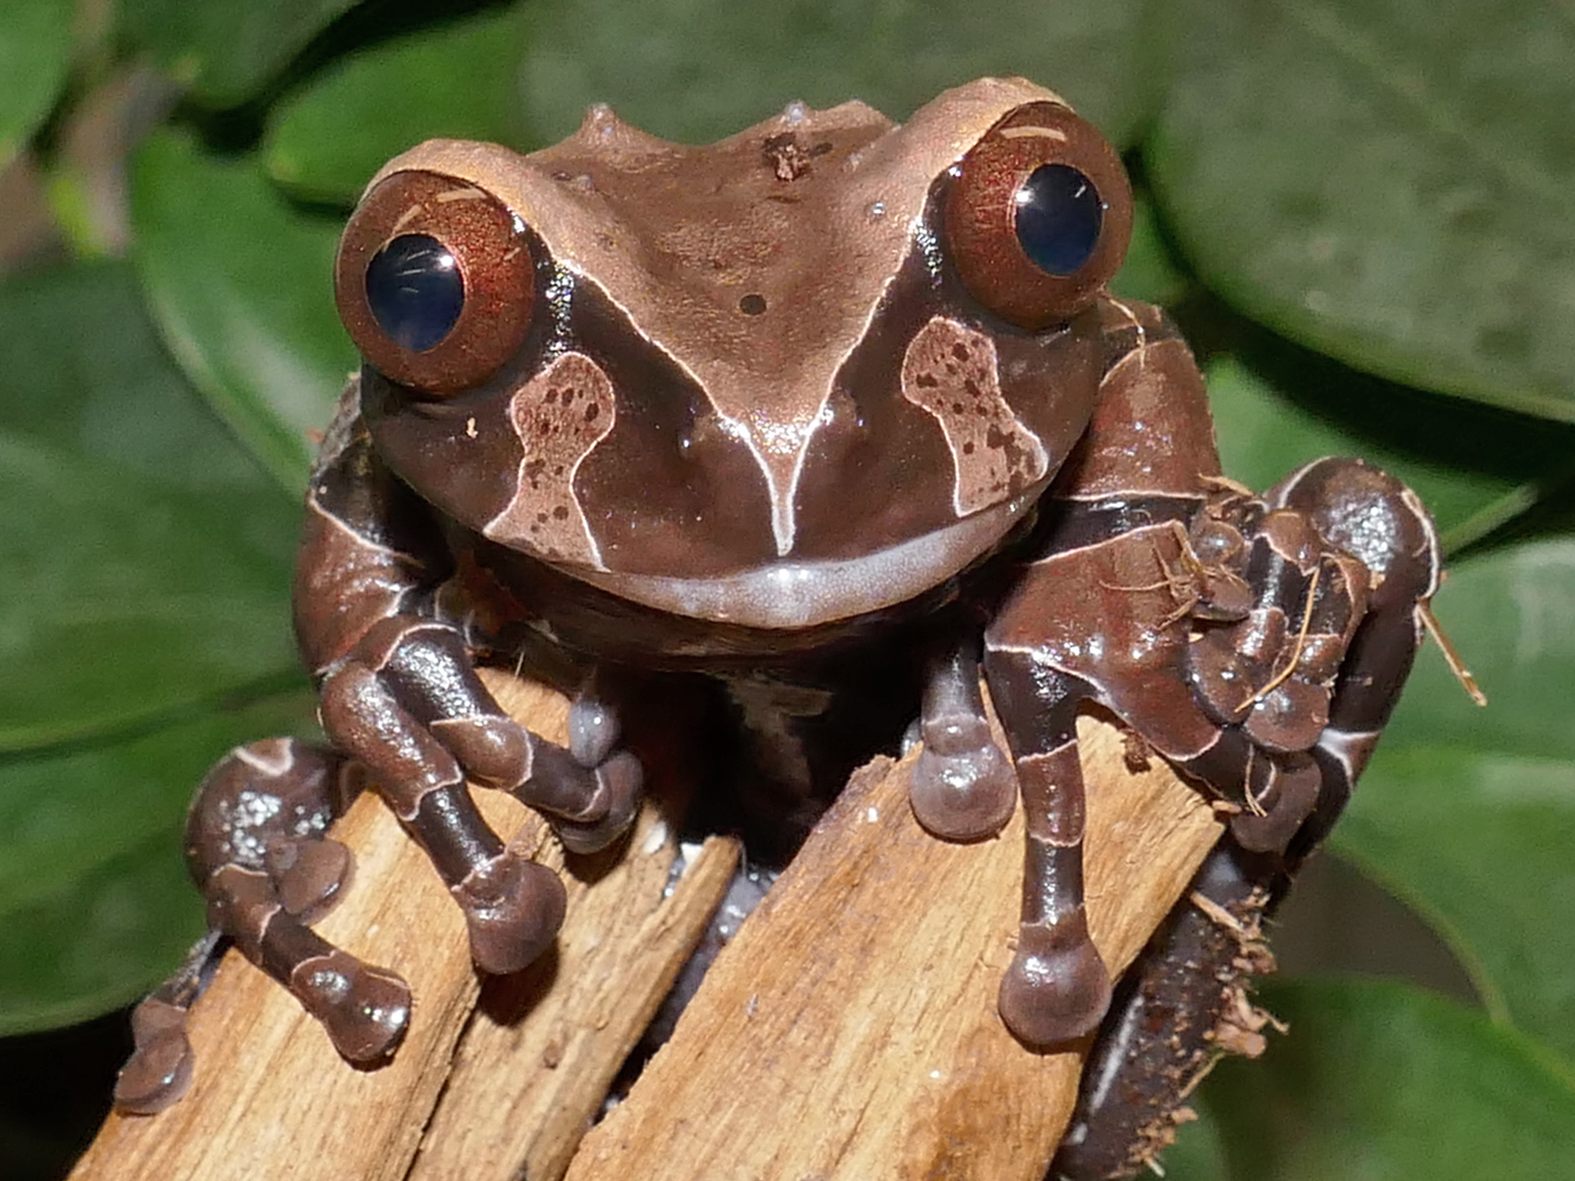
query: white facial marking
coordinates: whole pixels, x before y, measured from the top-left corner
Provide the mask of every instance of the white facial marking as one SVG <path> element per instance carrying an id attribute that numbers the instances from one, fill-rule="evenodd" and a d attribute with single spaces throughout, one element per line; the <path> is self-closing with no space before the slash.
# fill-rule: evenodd
<path id="1" fill-rule="evenodd" d="M 604 568 L 599 550 L 572 486 L 581 463 L 614 426 L 615 401 L 610 380 L 598 366 L 582 353 L 563 353 L 523 385 L 510 399 L 510 417 L 524 449 L 514 498 L 483 530 L 484 535 L 507 544 L 522 544 L 552 560 Z"/>
<path id="2" fill-rule="evenodd" d="M 692 578 L 574 571 L 583 580 L 626 598 L 673 614 L 763 628 L 803 628 L 847 618 L 893 606 L 938 585 L 992 547 L 1034 503 L 1031 497 L 1019 497 L 955 522 L 942 529 L 857 558 L 775 562 L 726 576 Z"/>
<path id="3" fill-rule="evenodd" d="M 1000 390 L 997 352 L 991 338 L 959 323 L 936 316 L 911 340 L 903 363 L 902 384 L 904 397 L 936 418 L 943 431 L 954 463 L 954 510 L 959 517 L 976 512 L 1024 490 L 1042 478 L 1048 470 L 1048 458 L 1041 442 L 1015 415 Z"/>

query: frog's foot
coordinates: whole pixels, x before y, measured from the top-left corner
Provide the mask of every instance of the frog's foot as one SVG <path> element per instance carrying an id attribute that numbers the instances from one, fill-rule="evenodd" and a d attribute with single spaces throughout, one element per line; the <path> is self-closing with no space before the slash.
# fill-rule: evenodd
<path id="1" fill-rule="evenodd" d="M 1025 858 L 1021 920 L 1015 957 L 1002 982 L 998 1004 L 1002 1018 L 1016 1037 L 1034 1047 L 1064 1044 L 1096 1029 L 1111 1001 L 1109 974 L 1089 935 L 1083 893 L 1084 788 L 1076 726 L 1076 706 L 1091 695 L 1087 685 L 1062 672 L 1036 663 L 1031 653 L 1003 645 L 989 648 L 986 663 L 992 695 L 1012 752 L 1025 815 Z"/>
<path id="2" fill-rule="evenodd" d="M 220 866 L 203 886 L 209 900 L 209 923 L 231 937 L 240 951 L 283 985 L 322 1026 L 340 1055 L 356 1063 L 374 1063 L 394 1051 L 408 1027 L 411 1000 L 408 988 L 399 976 L 366 964 L 323 939 L 285 908 L 278 887 L 267 872 L 232 863 Z"/>
<path id="3" fill-rule="evenodd" d="M 1016 804 L 1017 782 L 1012 768 L 992 738 L 979 686 L 979 654 L 976 640 L 949 650 L 931 662 L 927 672 L 919 729 L 924 745 L 910 775 L 910 802 L 917 819 L 927 830 L 945 839 L 961 841 L 976 840 L 996 834 L 1006 825 Z"/>
<path id="4" fill-rule="evenodd" d="M 1300 468 L 1243 515 L 1241 569 L 1255 600 L 1243 619 L 1223 625 L 1202 623 L 1202 634 L 1189 646 L 1187 675 L 1202 709 L 1222 730 L 1217 746 L 1185 765 L 1239 807 L 1231 825 L 1233 835 L 1249 852 L 1283 852 L 1315 809 L 1340 809 L 1358 768 L 1341 769 L 1328 752 L 1369 751 L 1407 673 L 1420 635 L 1419 608 L 1437 587 L 1439 555 L 1434 528 L 1413 493 L 1391 477 L 1357 460 L 1324 459 Z"/>
<path id="5" fill-rule="evenodd" d="M 1311 753 L 1324 775 L 1315 814 L 1296 839 L 1293 855 L 1300 856 L 1320 842 L 1340 815 L 1397 701 L 1424 633 L 1432 624 L 1429 602 L 1441 583 L 1441 548 L 1434 524 L 1416 494 L 1393 477 L 1356 459 L 1321 459 L 1291 474 L 1266 496 L 1270 503 L 1304 513 L 1327 544 L 1359 558 L 1370 575 L 1366 612 L 1343 654 L 1326 725 Z M 1447 659 L 1474 700 L 1485 701 L 1448 643 L 1441 640 Z"/>
<path id="6" fill-rule="evenodd" d="M 306 923 L 313 923 L 326 914 L 348 890 L 355 866 L 349 848 L 327 836 L 277 840 L 269 843 L 263 852 L 263 866 L 274 883 L 285 911 Z"/>
<path id="7" fill-rule="evenodd" d="M 1025 923 L 1021 926 L 1015 956 L 999 987 L 998 1008 L 1007 1026 L 1020 1041 L 1038 1048 L 1071 1042 L 1096 1030 L 1109 1008 L 1112 992 L 1109 974 L 1088 933 L 1085 914 L 1080 911 L 1075 918 L 1054 923 Z"/>
<path id="8" fill-rule="evenodd" d="M 628 755 L 612 754 L 594 768 L 584 766 L 571 751 L 540 738 L 505 715 L 477 676 L 462 637 L 449 626 L 413 616 L 394 616 L 371 627 L 351 655 L 328 670 L 322 689 L 322 721 L 333 742 L 366 766 L 381 795 L 428 854 L 467 919 L 474 962 L 485 972 L 508 973 L 527 966 L 551 943 L 562 921 L 567 896 L 556 874 L 506 847 L 478 814 L 465 783 L 467 775 L 482 785 L 505 790 L 547 817 L 571 849 L 599 848 L 629 826 L 639 785 L 638 767 Z M 602 753 L 598 727 L 581 717 L 578 727 L 582 752 Z"/>
<path id="9" fill-rule="evenodd" d="M 150 996 L 138 1004 L 132 1015 L 134 1051 L 118 1074 L 112 1098 L 117 1109 L 127 1114 L 154 1114 L 175 1103 L 184 1096 L 192 1080 L 193 1054 L 186 1032 L 187 1008 Z"/>
<path id="10" fill-rule="evenodd" d="M 1308 753 L 1329 723 L 1330 707 L 1342 660 L 1366 611 L 1370 578 L 1368 568 L 1351 555 L 1331 548 L 1305 512 L 1252 501 L 1241 519 L 1244 544 L 1238 560 L 1253 601 L 1240 618 L 1228 621 L 1196 620 L 1198 634 L 1185 652 L 1184 671 L 1200 709 L 1219 730 L 1217 742 L 1181 765 L 1221 794 L 1236 809 L 1230 828 L 1243 847 L 1254 852 L 1282 852 L 1317 804 L 1322 776 Z"/>
<path id="11" fill-rule="evenodd" d="M 593 853 L 610 845 L 631 826 L 639 805 L 643 783 L 643 769 L 638 759 L 627 751 L 616 749 L 622 732 L 615 709 L 604 697 L 589 689 L 577 696 L 570 706 L 568 751 L 580 771 L 563 771 L 565 779 L 589 772 L 595 783 L 579 816 L 559 815 L 553 818 L 553 827 L 568 850 L 579 853 Z"/>
<path id="12" fill-rule="evenodd" d="M 1313 758 L 1303 751 L 1291 754 L 1249 757 L 1247 785 L 1248 806 L 1231 817 L 1230 830 L 1237 843 L 1246 851 L 1256 853 L 1283 853 L 1318 804 L 1323 777 Z"/>
<path id="13" fill-rule="evenodd" d="M 119 1073 L 114 1090 L 115 1108 L 128 1114 L 154 1114 L 184 1097 L 193 1075 L 193 1055 L 186 1028 L 188 1009 L 201 992 L 208 969 L 219 953 L 222 936 L 211 930 L 192 947 L 179 970 L 134 1008 L 131 1021 L 135 1050 Z"/>
<path id="14" fill-rule="evenodd" d="M 340 1053 L 357 1062 L 373 1061 L 394 1049 L 404 1032 L 410 1008 L 409 992 L 397 977 L 363 964 L 324 941 L 307 927 L 342 897 L 352 874 L 352 858 L 345 846 L 322 835 L 358 787 L 349 767 L 338 753 L 289 739 L 270 739 L 238 747 L 212 769 L 199 788 L 187 822 L 187 861 L 207 900 L 210 930 L 179 971 L 138 1006 L 132 1019 L 136 1050 L 117 1081 L 116 1101 L 123 1111 L 153 1112 L 177 1100 L 191 1080 L 192 1052 L 185 1033 L 185 1013 L 198 995 L 221 938 L 228 936 L 242 953 L 286 986 L 322 1024 Z"/>

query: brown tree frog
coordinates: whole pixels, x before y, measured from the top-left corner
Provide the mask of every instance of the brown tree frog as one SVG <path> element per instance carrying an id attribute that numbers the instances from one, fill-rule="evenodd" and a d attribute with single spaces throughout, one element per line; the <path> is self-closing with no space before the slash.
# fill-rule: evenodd
<path id="1" fill-rule="evenodd" d="M 1407 488 L 1356 460 L 1319 460 L 1258 496 L 1222 477 L 1201 377 L 1186 346 L 1160 311 L 1109 294 L 1132 228 L 1131 191 L 1117 152 L 1057 96 L 1025 81 L 985 79 L 942 94 L 899 126 L 862 103 L 786 112 L 708 147 L 669 144 L 594 108 L 575 136 L 527 156 L 488 144 L 433 140 L 393 160 L 373 180 L 344 232 L 335 275 L 340 315 L 366 361 L 344 394 L 311 478 L 294 598 L 300 648 L 318 683 L 330 752 L 279 739 L 236 749 L 202 784 L 190 815 L 187 855 L 217 931 L 296 995 L 346 1058 L 363 1063 L 390 1054 L 406 1030 L 411 1000 L 402 979 L 328 944 L 309 926 L 348 880 L 350 854 L 325 831 L 363 772 L 432 862 L 466 919 L 475 965 L 488 974 L 520 970 L 551 944 L 565 909 L 560 879 L 506 847 L 475 811 L 466 782 L 505 791 L 546 816 L 570 851 L 600 850 L 629 826 L 642 784 L 639 761 L 621 746 L 615 686 L 621 672 L 711 678 L 723 688 L 769 797 L 754 809 L 800 827 L 849 769 L 919 716 L 913 811 L 941 839 L 991 837 L 1020 803 L 1028 817 L 1020 932 L 998 1006 L 1014 1035 L 1036 1048 L 1085 1036 L 1107 1015 L 1112 983 L 1085 925 L 1082 878 L 1083 792 L 1074 719 L 1080 703 L 1101 703 L 1232 813 L 1232 848 L 1274 860 L 1314 838 L 1340 810 L 1407 673 L 1440 568 L 1433 525 Z M 197 980 L 191 965 L 137 1010 L 137 1049 L 117 1092 L 124 1108 L 150 1111 L 179 1096 L 191 1068 L 182 1022 Z M 584 679 L 565 747 L 543 740 L 502 713 L 474 666 L 541 655 Z M 1001 753 L 989 735 L 981 672 L 1010 747 Z"/>

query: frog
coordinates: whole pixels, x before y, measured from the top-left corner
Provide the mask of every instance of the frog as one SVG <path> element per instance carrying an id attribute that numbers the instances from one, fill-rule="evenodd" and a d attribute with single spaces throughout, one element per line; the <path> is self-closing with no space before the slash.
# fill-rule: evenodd
<path id="1" fill-rule="evenodd" d="M 626 679 L 699 679 L 714 687 L 763 788 L 740 812 L 754 828 L 801 835 L 858 761 L 908 735 L 919 747 L 909 790 L 915 820 L 941 841 L 993 840 L 1021 807 L 1025 822 L 1020 924 L 998 996 L 999 1017 L 1025 1048 L 1066 1047 L 1121 1019 L 1123 1004 L 1088 930 L 1082 873 L 1085 794 L 1075 721 L 1085 707 L 1109 710 L 1131 734 L 1134 757 L 1166 759 L 1229 819 L 1219 854 L 1226 892 L 1285 873 L 1333 824 L 1382 731 L 1423 635 L 1442 568 L 1435 526 L 1413 491 L 1360 459 L 1317 459 L 1258 494 L 1222 473 L 1203 377 L 1176 325 L 1161 310 L 1110 291 L 1133 232 L 1133 190 L 1117 149 L 1056 93 L 1020 78 L 984 78 L 944 92 L 899 124 L 859 101 L 816 110 L 801 103 L 712 145 L 681 145 L 644 132 L 597 105 L 563 142 L 527 153 L 477 141 L 431 140 L 397 156 L 374 176 L 347 224 L 333 269 L 338 312 L 363 361 L 343 392 L 310 476 L 293 595 L 295 629 L 329 746 L 272 738 L 236 748 L 203 779 L 186 823 L 186 858 L 208 907 L 210 934 L 132 1016 L 136 1048 L 116 1087 L 121 1110 L 151 1113 L 179 1099 L 193 1076 L 185 1019 L 216 945 L 225 940 L 291 992 L 349 1063 L 376 1064 L 398 1050 L 413 1004 L 404 980 L 327 942 L 312 925 L 350 886 L 353 857 L 330 828 L 358 793 L 375 791 L 426 855 L 462 915 L 475 969 L 493 975 L 521 971 L 551 947 L 567 905 L 560 877 L 497 837 L 470 793 L 502 790 L 544 817 L 571 855 L 608 850 L 630 829 L 643 793 L 642 761 L 628 743 Z M 571 690 L 567 742 L 550 742 L 503 711 L 476 672 L 486 664 L 528 668 Z"/>

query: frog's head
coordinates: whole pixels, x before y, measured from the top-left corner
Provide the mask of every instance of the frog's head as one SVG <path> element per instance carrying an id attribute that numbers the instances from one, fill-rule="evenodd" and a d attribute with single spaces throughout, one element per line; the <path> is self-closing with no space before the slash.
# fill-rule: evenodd
<path id="1" fill-rule="evenodd" d="M 376 176 L 345 232 L 335 272 L 341 315 L 364 356 L 363 411 L 381 455 L 398 475 L 455 522 L 612 592 L 665 611 L 762 627 L 805 627 L 889 606 L 935 586 L 991 550 L 1032 504 L 1086 427 L 1103 363 L 1095 307 L 1130 238 L 1131 194 L 1117 153 L 1053 94 L 1020 80 L 982 80 L 941 95 L 900 127 L 859 102 L 818 112 L 798 107 L 709 147 L 680 146 L 645 135 L 598 107 L 569 140 L 525 157 L 494 145 L 434 140 L 395 159 Z"/>

